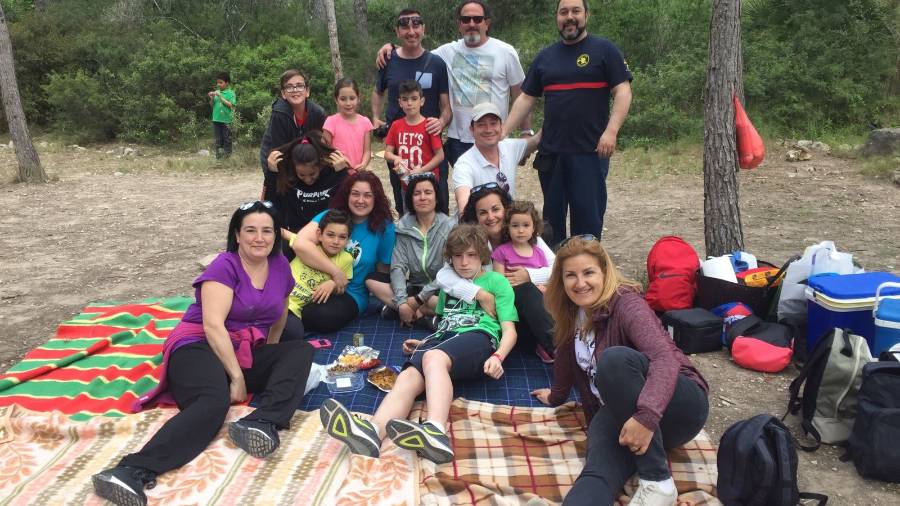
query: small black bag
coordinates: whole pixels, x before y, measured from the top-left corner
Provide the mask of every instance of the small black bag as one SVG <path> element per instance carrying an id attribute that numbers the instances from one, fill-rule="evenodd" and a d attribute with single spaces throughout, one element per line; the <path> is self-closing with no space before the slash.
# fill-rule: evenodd
<path id="1" fill-rule="evenodd" d="M 857 414 L 849 440 L 848 455 L 853 459 L 856 469 L 862 477 L 892 482 L 900 482 L 900 362 L 872 362 L 864 366 L 862 373 L 862 385 L 858 394 Z"/>
<path id="2" fill-rule="evenodd" d="M 676 345 L 686 354 L 710 352 L 720 350 L 722 346 L 721 339 L 723 319 L 705 309 L 699 308 L 674 310 L 664 313 L 661 320 L 664 327 L 672 337 Z"/>
<path id="3" fill-rule="evenodd" d="M 739 421 L 726 430 L 720 442 L 717 454 L 718 477 L 717 484 L 718 499 L 727 506 L 796 506 L 800 498 L 818 500 L 819 506 L 826 505 L 827 495 L 799 492 L 797 484 L 798 459 L 795 442 L 788 429 L 773 415 L 761 414 L 747 420 Z"/>

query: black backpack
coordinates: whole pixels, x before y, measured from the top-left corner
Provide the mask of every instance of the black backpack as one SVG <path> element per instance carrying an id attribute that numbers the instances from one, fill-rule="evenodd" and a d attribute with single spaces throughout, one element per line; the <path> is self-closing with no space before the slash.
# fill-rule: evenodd
<path id="1" fill-rule="evenodd" d="M 900 482 L 900 362 L 873 362 L 866 365 L 862 373 L 862 385 L 858 394 L 857 414 L 849 440 L 849 457 L 853 459 L 856 469 L 862 477 L 892 482 Z"/>
<path id="2" fill-rule="evenodd" d="M 776 417 L 766 414 L 761 414 L 747 420 L 739 421 L 727 429 L 721 439 L 717 454 L 718 476 L 717 485 L 718 497 L 725 506 L 796 506 L 800 498 L 818 500 L 820 506 L 825 505 L 828 499 L 825 495 L 799 492 L 797 485 L 798 460 L 795 442 L 789 430 Z"/>

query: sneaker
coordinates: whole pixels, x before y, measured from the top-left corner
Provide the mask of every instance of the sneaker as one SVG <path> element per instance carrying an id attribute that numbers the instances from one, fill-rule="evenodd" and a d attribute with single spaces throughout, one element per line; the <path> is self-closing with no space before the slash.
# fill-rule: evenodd
<path id="1" fill-rule="evenodd" d="M 276 450 L 280 444 L 280 440 L 277 431 L 272 423 L 260 420 L 246 420 L 242 419 L 229 424 L 228 431 L 229 437 L 234 444 L 239 447 L 252 456 L 259 458 L 265 458 Z"/>
<path id="2" fill-rule="evenodd" d="M 399 319 L 399 312 L 387 305 L 384 305 L 381 310 L 380 314 L 382 319 L 387 320 L 395 320 Z"/>
<path id="3" fill-rule="evenodd" d="M 663 491 L 659 486 L 657 482 L 649 482 L 641 480 L 639 485 L 634 494 L 633 498 L 629 504 L 633 506 L 675 506 L 677 498 L 677 490 L 672 490 L 668 493 Z"/>
<path id="4" fill-rule="evenodd" d="M 418 424 L 404 419 L 393 419 L 388 422 L 387 429 L 388 437 L 399 447 L 414 451 L 420 456 L 438 464 L 448 463 L 453 460 L 454 454 L 448 436 L 429 422 Z"/>
<path id="5" fill-rule="evenodd" d="M 156 474 L 143 468 L 119 465 L 113 468 L 105 470 L 92 476 L 92 483 L 95 494 L 119 506 L 146 506 L 148 497 L 143 493 L 144 488 L 151 489 L 156 485 Z"/>
<path id="6" fill-rule="evenodd" d="M 554 364 L 554 357 L 548 353 L 546 349 L 541 345 L 537 344 L 535 348 L 535 352 L 542 362 L 546 364 Z"/>
<path id="7" fill-rule="evenodd" d="M 325 400 L 319 411 L 321 422 L 328 434 L 346 444 L 352 453 L 375 458 L 379 458 L 381 441 L 373 425 L 369 422 L 354 415 L 344 406 L 336 400 L 330 398 Z"/>
<path id="8" fill-rule="evenodd" d="M 414 322 L 414 327 L 433 332 L 437 330 L 438 316 L 424 316 L 419 318 Z"/>

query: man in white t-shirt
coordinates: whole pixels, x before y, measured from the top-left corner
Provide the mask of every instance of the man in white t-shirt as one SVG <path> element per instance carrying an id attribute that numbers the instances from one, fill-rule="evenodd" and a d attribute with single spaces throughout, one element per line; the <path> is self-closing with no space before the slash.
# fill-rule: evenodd
<path id="1" fill-rule="evenodd" d="M 521 86 L 525 75 L 516 50 L 511 45 L 489 36 L 492 21 L 490 9 L 482 0 L 464 0 L 456 10 L 458 28 L 462 38 L 439 47 L 431 52 L 441 57 L 446 64 L 450 83 L 449 95 L 453 116 L 447 132 L 448 138 L 444 146 L 445 160 L 455 167 L 459 157 L 474 145 L 470 128 L 474 106 L 483 103 L 493 103 L 500 112 L 500 117 L 504 122 L 511 102 L 521 93 Z M 388 44 L 380 49 L 376 62 L 379 68 L 383 67 L 385 60 L 390 57 L 392 47 Z M 533 135 L 529 118 L 525 118 L 521 132 L 525 135 Z"/>
<path id="2" fill-rule="evenodd" d="M 517 166 L 521 160 L 535 150 L 540 140 L 540 133 L 524 139 L 502 139 L 502 129 L 501 110 L 492 102 L 485 102 L 475 106 L 472 111 L 469 132 L 474 141 L 474 146 L 459 157 L 455 166 L 452 178 L 458 210 L 461 214 L 468 201 L 473 188 L 489 183 L 495 183 L 515 198 L 515 179 Z"/>

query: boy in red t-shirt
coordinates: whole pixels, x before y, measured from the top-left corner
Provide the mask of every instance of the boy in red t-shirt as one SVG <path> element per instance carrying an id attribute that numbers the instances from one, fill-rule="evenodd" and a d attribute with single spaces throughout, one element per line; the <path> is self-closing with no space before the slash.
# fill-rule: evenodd
<path id="1" fill-rule="evenodd" d="M 398 84 L 399 105 L 406 116 L 392 122 L 385 140 L 385 159 L 393 164 L 393 169 L 401 178 L 403 190 L 405 191 L 411 174 L 431 172 L 439 179 L 439 164 L 443 161 L 444 157 L 440 136 L 431 134 L 426 131 L 426 118 L 420 113 L 425 100 L 420 84 L 414 80 L 404 80 Z"/>

